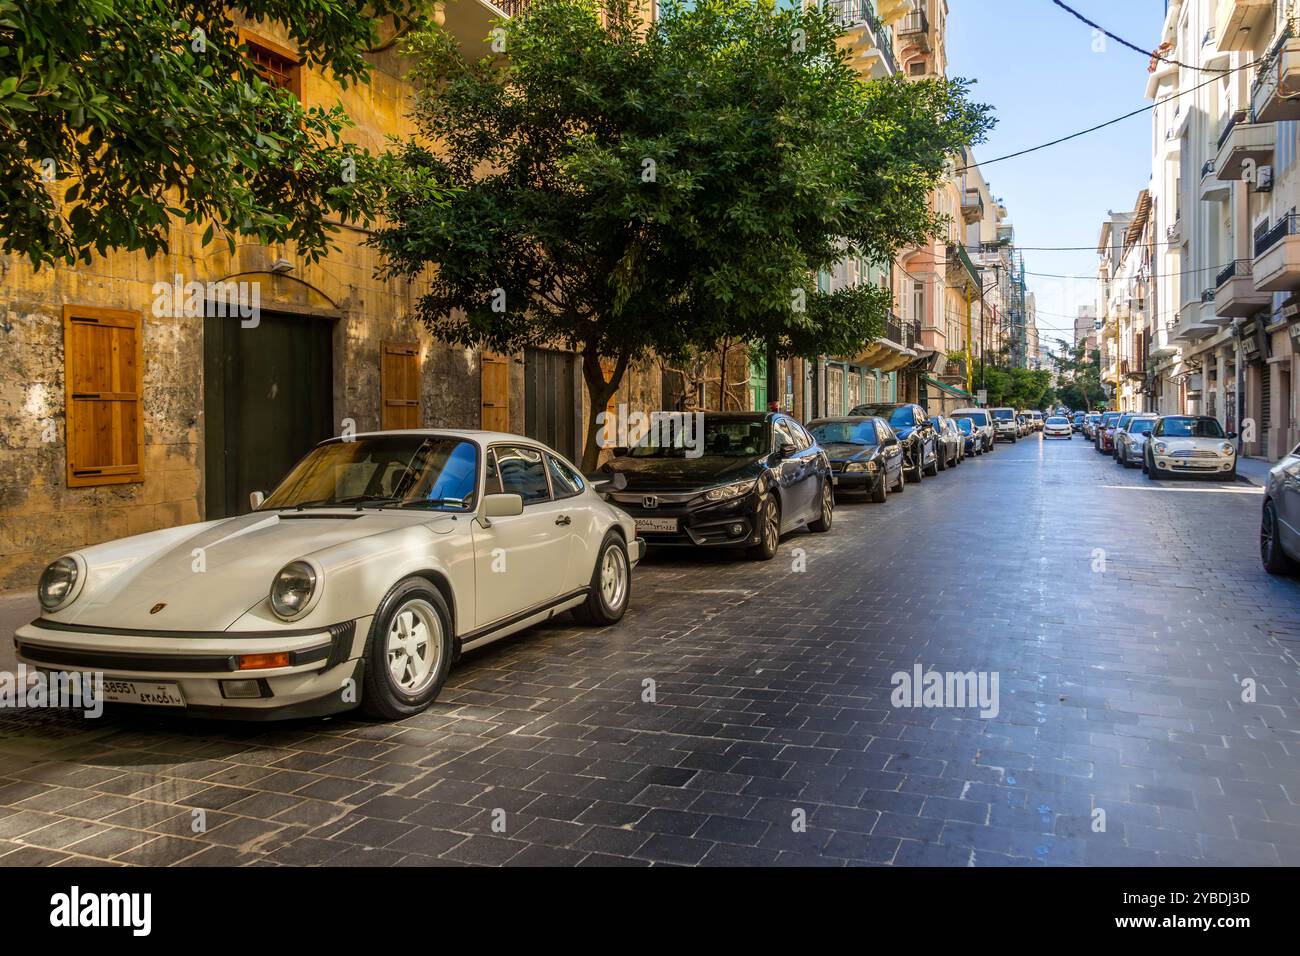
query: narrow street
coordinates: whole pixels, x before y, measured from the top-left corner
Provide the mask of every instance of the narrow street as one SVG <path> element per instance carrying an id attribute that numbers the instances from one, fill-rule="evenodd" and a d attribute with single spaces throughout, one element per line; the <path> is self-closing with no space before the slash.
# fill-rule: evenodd
<path id="1" fill-rule="evenodd" d="M 466 656 L 429 712 L 392 725 L 345 718 L 263 726 L 107 715 L 97 722 L 32 710 L 0 715 L 0 865 L 108 862 L 155 864 L 525 864 L 1300 865 L 1300 772 L 1296 763 L 1300 581 L 1266 576 L 1256 554 L 1261 488 L 1245 483 L 1149 482 L 1139 470 L 1122 470 L 1082 440 L 1045 442 L 1035 435 L 892 495 L 883 506 L 841 500 L 831 534 L 790 536 L 766 565 L 720 555 L 652 554 L 636 573 L 631 610 L 616 628 L 580 629 L 564 617 Z M 891 707 L 892 675 L 923 670 L 993 673 L 1000 679 L 997 715 L 982 719 L 977 709 Z M 5 611 L 15 622 L 37 616 L 35 601 Z M 1245 680 L 1254 680 L 1255 702 L 1243 702 Z M 7 640 L 0 667 L 15 667 Z"/>

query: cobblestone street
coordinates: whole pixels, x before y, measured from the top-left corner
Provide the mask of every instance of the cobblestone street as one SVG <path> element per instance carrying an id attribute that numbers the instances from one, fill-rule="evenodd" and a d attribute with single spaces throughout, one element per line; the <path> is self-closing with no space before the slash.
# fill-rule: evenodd
<path id="1" fill-rule="evenodd" d="M 724 864 L 1063 865 L 1300 864 L 1299 580 L 1268 578 L 1256 554 L 1261 489 L 1246 483 L 1150 482 L 1078 441 L 1046 443 L 1035 437 L 971 460 L 879 505 L 841 500 L 831 534 L 790 536 L 775 561 L 763 565 L 725 555 L 653 554 L 637 572 L 631 609 L 619 626 L 603 631 L 572 626 L 567 616 L 466 656 L 429 713 L 392 725 L 352 719 L 249 725 L 107 715 L 96 722 L 46 711 L 0 713 L 0 865 L 41 864 Z M 998 712 L 891 706 L 891 677 L 919 665 L 942 672 L 991 672 L 999 676 Z M 36 616 L 35 600 L 10 615 L 20 621 Z M 9 628 L 0 666 L 14 668 Z M 1245 680 L 1255 681 L 1255 702 L 1243 702 Z"/>

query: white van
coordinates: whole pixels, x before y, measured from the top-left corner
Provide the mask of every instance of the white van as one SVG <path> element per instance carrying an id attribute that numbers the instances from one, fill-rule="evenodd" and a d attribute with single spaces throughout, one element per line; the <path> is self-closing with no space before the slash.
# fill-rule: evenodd
<path id="1" fill-rule="evenodd" d="M 994 424 L 997 440 L 1006 440 L 1014 443 L 1018 440 L 1020 430 L 1015 409 L 1008 407 L 997 407 L 990 410 Z"/>
<path id="2" fill-rule="evenodd" d="M 981 451 L 988 452 L 994 449 L 996 434 L 992 418 L 987 409 L 973 408 L 959 408 L 950 413 L 949 417 L 955 419 L 969 419 L 974 426 L 976 439 Z"/>

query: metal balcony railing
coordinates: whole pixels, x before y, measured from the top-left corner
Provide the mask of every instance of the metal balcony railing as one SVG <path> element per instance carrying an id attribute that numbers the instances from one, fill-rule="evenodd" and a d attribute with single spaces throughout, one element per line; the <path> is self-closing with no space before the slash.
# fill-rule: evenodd
<path id="1" fill-rule="evenodd" d="M 1248 121 L 1248 112 L 1244 109 L 1236 111 L 1230 115 L 1226 122 L 1217 142 L 1217 148 L 1221 151 L 1227 142 L 1235 126 Z"/>
<path id="2" fill-rule="evenodd" d="M 1233 278 L 1250 278 L 1253 274 L 1253 265 L 1251 259 L 1238 259 L 1231 263 L 1218 273 L 1216 277 L 1216 289 L 1222 287 Z"/>
<path id="3" fill-rule="evenodd" d="M 1259 257 L 1288 236 L 1300 234 L 1300 214 L 1290 213 L 1281 218 L 1269 229 L 1256 236 L 1255 243 L 1255 259 Z"/>
<path id="4" fill-rule="evenodd" d="M 898 28 L 898 32 L 900 36 L 929 33 L 929 22 L 927 14 L 922 10 L 914 10 L 902 19 Z"/>
<path id="5" fill-rule="evenodd" d="M 1215 159 L 1211 158 L 1204 163 L 1201 170 L 1202 179 L 1212 176 L 1215 171 Z"/>
<path id="6" fill-rule="evenodd" d="M 493 4 L 508 16 L 513 17 L 518 16 L 529 4 L 530 0 L 492 0 Z"/>
<path id="7" fill-rule="evenodd" d="M 890 67 L 892 73 L 898 73 L 898 65 L 894 55 L 891 31 L 879 19 L 875 11 L 874 0 L 822 0 L 823 8 L 830 11 L 838 24 L 844 27 L 855 27 L 866 25 L 870 30 L 876 42 L 876 48 Z"/>
<path id="8" fill-rule="evenodd" d="M 904 345 L 909 348 L 915 348 L 921 339 L 921 326 L 920 322 L 914 322 L 907 323 L 904 329 Z"/>
<path id="9" fill-rule="evenodd" d="M 883 337 L 890 341 L 900 345 L 904 344 L 903 339 L 902 325 L 897 315 L 890 311 L 884 322 Z"/>

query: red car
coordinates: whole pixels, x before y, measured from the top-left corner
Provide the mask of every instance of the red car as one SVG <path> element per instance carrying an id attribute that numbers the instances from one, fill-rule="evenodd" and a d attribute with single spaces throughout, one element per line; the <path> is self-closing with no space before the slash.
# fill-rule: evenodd
<path id="1" fill-rule="evenodd" d="M 1095 442 L 1095 450 L 1100 453 L 1113 454 L 1115 427 L 1122 414 L 1119 412 L 1109 412 L 1104 414 L 1097 427 L 1097 434 Z"/>

